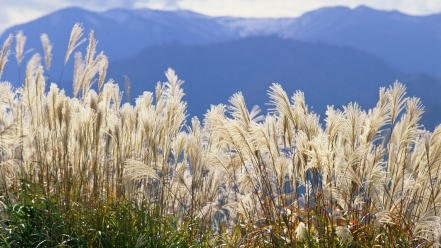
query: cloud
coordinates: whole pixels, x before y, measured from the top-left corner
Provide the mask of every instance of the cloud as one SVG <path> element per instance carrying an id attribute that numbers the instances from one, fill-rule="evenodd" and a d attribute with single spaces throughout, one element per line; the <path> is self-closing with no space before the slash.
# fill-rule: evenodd
<path id="1" fill-rule="evenodd" d="M 87 6 L 87 8 L 96 10 L 100 10 L 119 7 L 131 8 L 135 7 L 136 3 L 140 1 L 138 0 L 64 0 L 64 1 L 69 3 L 70 6 Z"/>
<path id="2" fill-rule="evenodd" d="M 21 1 L 13 0 L 1 0 L 0 19 L 0 33 L 4 31 L 7 28 L 13 25 L 29 21 L 61 8 L 72 6 L 76 6 L 86 8 L 92 10 L 102 10 L 119 7 L 133 8 L 138 1 L 139 0 L 19 0 Z"/>
<path id="3" fill-rule="evenodd" d="M 147 7 L 148 8 L 161 9 L 172 10 L 182 8 L 181 4 L 182 0 L 143 0 L 137 0 L 134 6 L 136 8 L 143 8 Z"/>
<path id="4" fill-rule="evenodd" d="M 255 17 L 267 17 L 298 16 L 306 12 L 320 7 L 342 5 L 344 6 L 355 7 L 362 4 L 375 8 L 387 10 L 398 10 L 409 14 L 420 15 L 435 13 L 441 11 L 441 1 L 435 0 L 324 0 L 19 0 L 1 0 L 0 19 L 0 32 L 12 25 L 28 21 L 56 10 L 62 8 L 70 6 L 76 6 L 92 10 L 103 10 L 113 8 L 140 8 L 145 7 L 159 9 L 187 9 L 210 15 L 225 16 L 225 15 Z"/>
<path id="5" fill-rule="evenodd" d="M 0 11 L 0 33 L 5 29 L 11 26 L 16 24 L 25 22 L 39 17 L 46 13 L 45 11 L 37 9 L 38 8 L 25 8 L 27 7 L 22 8 L 14 4 L 9 5 L 5 4 Z M 6 2 L 9 0 L 5 0 Z"/>
<path id="6" fill-rule="evenodd" d="M 363 4 L 374 8 L 386 10 L 397 10 L 414 15 L 422 15 L 436 13 L 441 11 L 441 1 L 431 0 L 342 0 L 257 0 L 179 0 L 180 7 L 213 15 L 223 15 L 272 17 L 289 16 L 298 16 L 308 11 L 322 7 L 331 6 L 347 6 L 353 8 Z"/>

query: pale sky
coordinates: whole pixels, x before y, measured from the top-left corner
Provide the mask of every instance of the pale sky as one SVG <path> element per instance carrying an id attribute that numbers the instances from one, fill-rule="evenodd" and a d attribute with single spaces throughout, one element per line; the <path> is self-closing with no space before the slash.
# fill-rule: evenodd
<path id="1" fill-rule="evenodd" d="M 117 7 L 130 8 L 137 8 L 146 7 L 160 9 L 187 9 L 209 15 L 217 16 L 224 15 L 250 17 L 291 17 L 298 16 L 308 11 L 322 7 L 342 5 L 341 6 L 355 7 L 363 4 L 377 9 L 392 10 L 398 10 L 405 13 L 415 15 L 426 15 L 441 12 L 441 0 L 0 0 L 0 33 L 6 28 L 16 24 L 26 22 L 61 8 L 72 6 L 79 6 L 91 10 L 104 10 Z"/>

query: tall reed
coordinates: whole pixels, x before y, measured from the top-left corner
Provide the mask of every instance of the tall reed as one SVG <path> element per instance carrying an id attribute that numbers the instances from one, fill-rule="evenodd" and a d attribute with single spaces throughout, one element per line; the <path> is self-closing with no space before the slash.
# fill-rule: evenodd
<path id="1" fill-rule="evenodd" d="M 424 109 L 419 99 L 405 96 L 406 88 L 399 82 L 379 90 L 379 98 L 375 107 L 364 111 L 356 102 L 337 109 L 329 105 L 324 123 L 309 109 L 302 92 L 297 91 L 290 98 L 280 84 L 274 83 L 268 91 L 270 107 L 267 114 L 261 114 L 258 107 L 249 108 L 240 92 L 233 95 L 227 105 L 212 105 L 201 121 L 195 116 L 188 122 L 182 82 L 171 68 L 166 71 L 166 82 L 158 83 L 154 92 L 145 92 L 132 103 L 122 101 L 122 92 L 114 81 L 105 77 L 109 61 L 103 52 L 96 54 L 96 42 L 92 31 L 85 57 L 79 51 L 75 55 L 72 98 L 55 84 L 51 84 L 46 92 L 46 73 L 50 69 L 51 45 L 47 36 L 42 36 L 45 53 L 43 67 L 40 55 L 34 54 L 27 64 L 23 86 L 15 90 L 6 82 L 0 84 L 0 135 L 2 192 L 19 185 L 16 181 L 22 177 L 38 184 L 67 208 L 76 204 L 99 204 L 120 199 L 126 199 L 150 209 L 157 209 L 162 216 L 174 215 L 183 223 L 192 223 L 190 227 L 194 240 L 209 231 L 213 231 L 213 245 L 237 246 L 298 245 L 331 247 L 336 246 L 386 246 L 415 245 L 440 247 L 441 241 L 441 125 L 432 132 L 424 129 L 420 122 Z M 65 58 L 67 62 L 84 29 L 78 23 L 73 30 Z M 9 38 L 0 52 L 0 73 L 4 67 L 10 44 Z"/>

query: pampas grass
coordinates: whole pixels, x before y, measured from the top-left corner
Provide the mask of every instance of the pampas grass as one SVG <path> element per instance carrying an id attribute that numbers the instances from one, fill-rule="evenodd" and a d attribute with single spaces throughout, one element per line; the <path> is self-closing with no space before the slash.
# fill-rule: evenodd
<path id="1" fill-rule="evenodd" d="M 8 57 L 10 52 L 10 47 L 12 43 L 13 37 L 12 35 L 9 35 L 5 40 L 0 51 L 0 80 L 4 70 L 5 66 L 8 61 Z"/>
<path id="2" fill-rule="evenodd" d="M 51 68 L 52 58 L 52 45 L 47 34 L 41 34 L 40 38 L 44 52 L 44 59 L 46 68 L 48 72 L 49 72 Z"/>
<path id="3" fill-rule="evenodd" d="M 195 117 L 188 121 L 182 81 L 172 69 L 165 71 L 166 81 L 158 83 L 154 92 L 145 92 L 132 103 L 123 103 L 119 85 L 105 77 L 109 60 L 103 53 L 96 54 L 96 41 L 91 31 L 85 57 L 80 51 L 75 54 L 73 98 L 53 83 L 45 93 L 45 75 L 50 67 L 50 44 L 47 37 L 42 39 L 45 50 L 45 69 L 41 64 L 41 57 L 37 53 L 28 62 L 24 87 L 15 89 L 3 82 L 0 87 L 2 112 L 0 116 L 2 160 L 2 191 L 7 192 L 21 177 L 38 184 L 67 208 L 76 204 L 103 203 L 117 199 L 128 199 L 138 206 L 158 210 L 161 215 L 177 217 L 181 226 L 190 223 L 190 237 L 195 240 L 212 231 L 212 246 L 316 245 L 323 246 L 440 246 L 441 226 L 441 125 L 432 132 L 424 129 L 420 122 L 424 109 L 419 99 L 405 96 L 406 86 L 398 82 L 379 90 L 379 100 L 372 109 L 364 110 L 354 102 L 340 108 L 328 107 L 324 123 L 307 105 L 304 94 L 299 91 L 290 96 L 275 82 L 268 91 L 270 107 L 267 114 L 262 114 L 258 107 L 249 108 L 241 92 L 234 94 L 227 105 L 212 106 L 201 121 Z M 81 37 L 83 30 L 77 23 L 73 28 L 65 59 L 66 63 Z M 7 39 L 0 54 L 0 69 L 4 68 L 10 43 Z"/>
<path id="4" fill-rule="evenodd" d="M 86 40 L 82 39 L 83 33 L 83 28 L 81 24 L 77 23 L 73 26 L 71 32 L 64 60 L 64 64 L 66 64 L 68 61 L 72 53 L 79 45 L 85 41 Z"/>
<path id="5" fill-rule="evenodd" d="M 16 45 L 15 50 L 15 55 L 17 62 L 18 65 L 21 65 L 22 61 L 24 57 L 24 53 L 25 45 L 27 38 L 23 33 L 22 31 L 18 31 L 15 36 Z"/>

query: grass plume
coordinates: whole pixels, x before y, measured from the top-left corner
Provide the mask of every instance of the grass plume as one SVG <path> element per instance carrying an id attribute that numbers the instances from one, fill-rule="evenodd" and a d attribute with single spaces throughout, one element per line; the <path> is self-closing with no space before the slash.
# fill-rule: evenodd
<path id="1" fill-rule="evenodd" d="M 123 96 L 118 84 L 106 78 L 108 59 L 103 53 L 96 54 L 96 41 L 91 31 L 85 57 L 80 51 L 75 54 L 73 98 L 53 83 L 46 92 L 45 74 L 50 66 L 50 42 L 44 37 L 46 69 L 41 64 L 40 55 L 36 54 L 28 62 L 23 88 L 14 89 L 7 83 L 0 84 L 0 145 L 2 152 L 0 185 L 4 196 L 20 185 L 19 180 L 23 178 L 38 185 L 59 204 L 69 210 L 80 204 L 103 204 L 115 201 L 129 201 L 147 211 L 155 210 L 162 216 L 174 216 L 179 227 L 187 227 L 190 240 L 200 240 L 210 232 L 210 246 L 285 246 L 296 245 L 332 247 L 359 246 L 407 246 L 440 247 L 441 241 L 441 125 L 430 132 L 419 123 L 425 109 L 418 98 L 406 96 L 406 86 L 398 82 L 379 90 L 378 103 L 366 111 L 354 102 L 337 109 L 329 105 L 324 123 L 307 105 L 304 94 L 298 91 L 289 96 L 280 84 L 274 83 L 268 90 L 270 109 L 263 115 L 258 107 L 249 108 L 241 92 L 232 95 L 228 104 L 212 106 L 201 121 L 196 116 L 188 121 L 182 81 L 171 68 L 165 72 L 166 81 L 158 83 L 154 92 L 143 92 L 133 103 L 121 101 Z M 65 59 L 66 63 L 82 36 L 83 28 L 76 24 L 73 29 Z M 8 39 L 0 53 L 0 73 L 4 67 L 10 44 Z M 97 91 L 92 85 L 98 80 Z"/>

